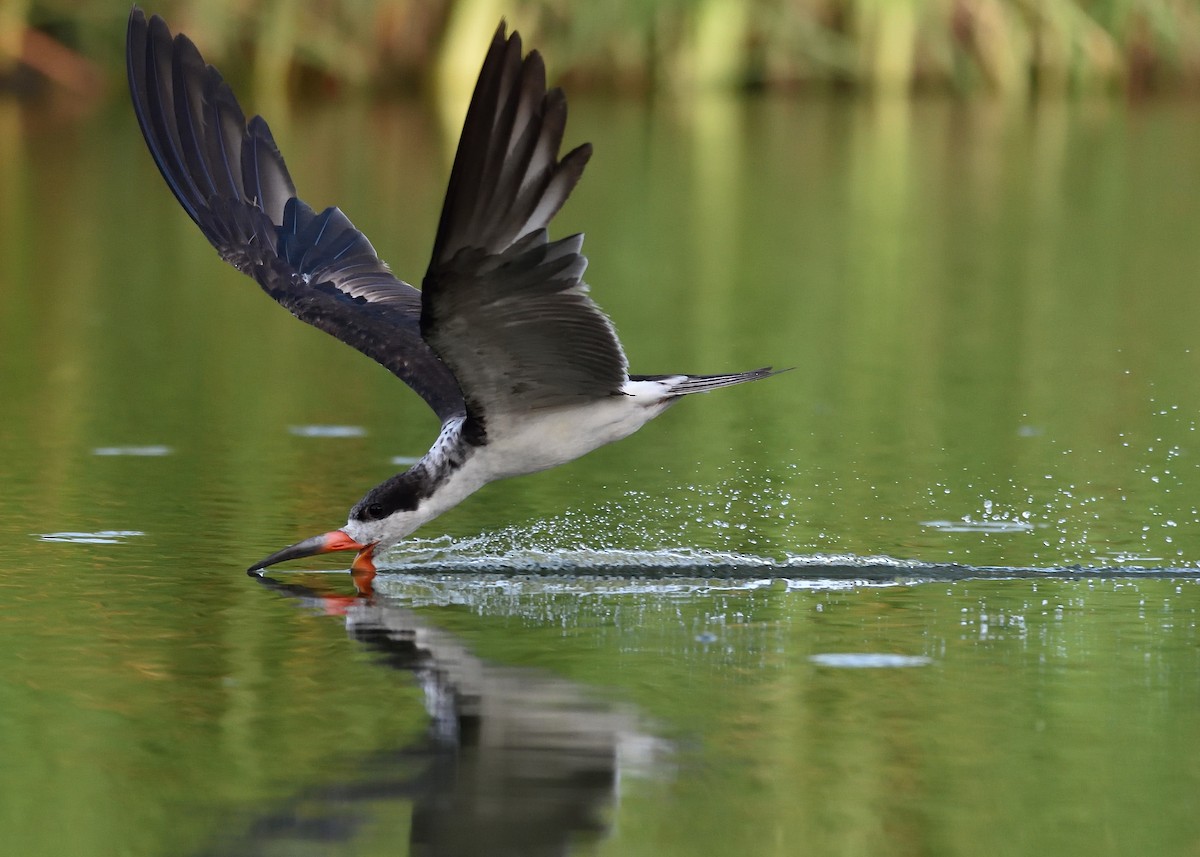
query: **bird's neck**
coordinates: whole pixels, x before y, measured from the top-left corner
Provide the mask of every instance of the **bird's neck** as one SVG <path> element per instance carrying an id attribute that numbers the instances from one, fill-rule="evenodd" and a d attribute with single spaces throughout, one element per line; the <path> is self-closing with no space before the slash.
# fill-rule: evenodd
<path id="1" fill-rule="evenodd" d="M 464 432 L 464 418 L 455 418 L 444 423 L 438 437 L 427 453 L 400 477 L 416 486 L 419 499 L 417 513 L 422 522 L 430 520 L 458 503 L 487 482 L 470 464 L 479 447 L 470 441 L 469 432 Z"/>

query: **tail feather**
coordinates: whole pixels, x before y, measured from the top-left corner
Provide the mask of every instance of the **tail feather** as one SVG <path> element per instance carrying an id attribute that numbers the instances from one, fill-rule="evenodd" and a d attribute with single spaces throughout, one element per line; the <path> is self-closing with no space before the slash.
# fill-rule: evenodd
<path id="1" fill-rule="evenodd" d="M 632 381 L 668 381 L 672 382 L 668 396 L 679 396 L 704 392 L 720 388 L 757 380 L 781 373 L 789 369 L 774 371 L 771 366 L 743 372 L 712 375 L 677 375 L 631 376 Z"/>

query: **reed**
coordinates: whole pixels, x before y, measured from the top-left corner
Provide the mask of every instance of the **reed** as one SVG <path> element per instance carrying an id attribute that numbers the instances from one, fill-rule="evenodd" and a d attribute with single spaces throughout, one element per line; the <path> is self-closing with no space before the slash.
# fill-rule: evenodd
<path id="1" fill-rule="evenodd" d="M 850 88 L 893 95 L 930 90 L 1015 97 L 1087 92 L 1200 91 L 1200 4 L 1195 0 L 755 0 L 617 0 L 588 4 L 556 0 L 164 0 L 152 7 L 204 45 L 205 53 L 236 74 L 252 75 L 260 96 L 322 87 L 385 90 L 422 87 L 436 80 L 455 89 L 472 76 L 482 34 L 501 13 L 553 59 L 554 72 L 571 80 L 573 89 L 592 87 L 622 91 L 673 88 Z M 22 64 L 55 81 L 55 51 L 45 52 L 46 37 L 114 76 L 120 74 L 120 38 L 126 9 L 107 0 L 0 0 L 0 77 L 12 80 Z"/>

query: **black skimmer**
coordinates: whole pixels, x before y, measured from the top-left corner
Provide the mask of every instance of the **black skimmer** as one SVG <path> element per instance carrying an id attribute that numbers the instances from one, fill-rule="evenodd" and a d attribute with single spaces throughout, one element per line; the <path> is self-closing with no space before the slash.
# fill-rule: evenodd
<path id="1" fill-rule="evenodd" d="M 351 510 L 344 527 L 285 548 L 252 565 L 252 573 L 281 562 L 331 551 L 357 550 L 352 571 L 369 581 L 375 552 L 388 548 L 491 481 L 552 468 L 629 435 L 684 396 L 770 376 L 771 368 L 717 375 L 631 375 L 612 323 L 586 293 L 582 233 L 551 241 L 546 227 L 573 190 L 592 152 L 586 143 L 559 157 L 567 111 L 563 92 L 546 88 L 544 63 L 536 50 L 523 55 L 520 37 L 501 22 L 490 45 L 466 115 L 429 264 L 419 290 L 394 276 L 366 238 L 337 207 L 316 212 L 300 199 L 266 122 L 257 115 L 248 121 L 228 85 L 184 34 L 172 35 L 163 19 L 133 8 L 127 27 L 127 70 L 135 113 L 151 154 L 176 198 L 225 261 L 256 280 L 269 295 L 302 320 L 330 334 L 388 368 L 426 401 L 443 425 L 428 453 L 408 470 L 373 487 Z"/>

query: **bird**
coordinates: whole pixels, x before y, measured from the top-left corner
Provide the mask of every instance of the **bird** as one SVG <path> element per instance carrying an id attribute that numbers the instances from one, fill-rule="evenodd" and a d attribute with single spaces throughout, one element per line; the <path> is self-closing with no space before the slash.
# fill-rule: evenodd
<path id="1" fill-rule="evenodd" d="M 282 562 L 334 551 L 357 551 L 350 570 L 360 585 L 375 577 L 377 556 L 490 482 L 553 468 L 629 435 L 686 396 L 778 375 L 771 367 L 721 374 L 632 375 L 612 322 L 591 298 L 586 283 L 582 233 L 551 240 L 547 228 L 578 182 L 593 150 L 586 142 L 560 156 L 568 108 L 561 88 L 547 88 L 544 60 L 536 49 L 524 53 L 520 35 L 502 19 L 490 42 L 464 120 L 427 269 L 419 289 L 395 276 L 365 237 L 336 206 L 318 212 L 300 199 L 267 123 L 257 114 L 247 120 L 231 88 L 189 38 L 134 6 L 127 22 L 126 61 L 134 113 L 153 160 L 177 200 L 224 261 L 256 280 L 265 292 L 302 321 L 325 331 L 388 369 L 423 398 L 442 424 L 428 452 L 408 469 L 371 488 L 350 510 L 345 526 L 285 547 L 249 567 L 251 575 Z"/>

